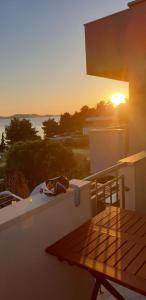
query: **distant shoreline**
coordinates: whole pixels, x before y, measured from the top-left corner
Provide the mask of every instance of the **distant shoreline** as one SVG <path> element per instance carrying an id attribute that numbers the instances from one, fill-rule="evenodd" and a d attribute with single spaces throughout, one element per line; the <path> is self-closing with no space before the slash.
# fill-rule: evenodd
<path id="1" fill-rule="evenodd" d="M 0 116 L 0 119 L 12 119 L 16 117 L 19 118 L 36 118 L 49 117 L 47 118 L 54 117 L 52 118 L 57 117 L 61 116 L 59 115 L 45 115 L 31 114 L 13 114 L 15 115 L 7 116 Z"/>

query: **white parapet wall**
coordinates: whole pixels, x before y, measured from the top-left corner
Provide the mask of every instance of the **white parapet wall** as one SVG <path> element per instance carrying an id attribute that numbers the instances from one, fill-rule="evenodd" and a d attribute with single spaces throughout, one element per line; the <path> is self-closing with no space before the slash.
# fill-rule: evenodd
<path id="1" fill-rule="evenodd" d="M 92 289 L 94 281 L 91 275 L 86 271 L 74 266 L 69 266 L 67 263 L 59 261 L 54 257 L 45 253 L 45 248 L 64 236 L 79 226 L 86 221 L 91 218 L 91 210 L 89 192 L 90 194 L 90 183 L 86 181 L 74 180 L 70 184 L 75 188 L 70 188 L 67 193 L 59 195 L 55 197 L 48 197 L 44 195 L 38 195 L 4 208 L 0 210 L 0 280 L 1 284 L 0 293 L 1 300 L 8 300 L 12 299 L 19 300 L 53 300 L 86 300 L 90 299 Z"/>
<path id="2" fill-rule="evenodd" d="M 146 213 L 146 151 L 144 151 L 125 158 L 119 161 L 120 163 L 124 163 L 124 167 L 119 170 L 119 173 L 124 175 L 125 183 L 125 208 L 131 210 L 135 210 L 144 213 Z"/>

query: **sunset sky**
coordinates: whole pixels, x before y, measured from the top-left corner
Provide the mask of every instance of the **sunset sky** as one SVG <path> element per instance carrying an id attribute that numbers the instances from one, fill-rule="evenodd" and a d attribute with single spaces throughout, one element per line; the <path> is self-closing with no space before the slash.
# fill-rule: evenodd
<path id="1" fill-rule="evenodd" d="M 121 10 L 127 8 L 127 1 L 123 0 L 22 0 L 1 0 L 0 4 L 0 102 L 1 104 L 0 115 L 8 115 L 16 113 L 60 114 L 66 111 L 72 113 L 76 110 L 78 110 L 84 105 L 95 106 L 98 100 L 107 100 L 112 94 L 121 92 L 128 96 L 128 84 L 116 81 L 98 78 L 86 75 L 85 53 L 84 28 L 84 23 L 97 19 Z"/>

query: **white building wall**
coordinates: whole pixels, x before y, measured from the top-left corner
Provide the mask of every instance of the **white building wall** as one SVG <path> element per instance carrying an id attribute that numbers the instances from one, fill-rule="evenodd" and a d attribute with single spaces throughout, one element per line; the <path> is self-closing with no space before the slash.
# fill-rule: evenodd
<path id="1" fill-rule="evenodd" d="M 98 130 L 91 130 L 89 134 L 90 148 L 91 173 L 95 173 L 107 168 L 117 163 L 118 160 L 125 157 L 126 153 L 126 134 L 124 129 L 100 129 Z"/>

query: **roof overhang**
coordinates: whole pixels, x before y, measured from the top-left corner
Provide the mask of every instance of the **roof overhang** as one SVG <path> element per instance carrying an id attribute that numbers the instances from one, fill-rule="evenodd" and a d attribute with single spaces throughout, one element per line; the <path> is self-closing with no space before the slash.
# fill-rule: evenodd
<path id="1" fill-rule="evenodd" d="M 129 9 L 123 11 L 101 19 L 85 24 L 85 34 L 86 50 L 86 54 L 87 74 L 97 76 L 120 80 L 124 81 L 128 81 L 128 72 L 126 52 L 127 42 L 125 38 L 131 10 Z"/>

